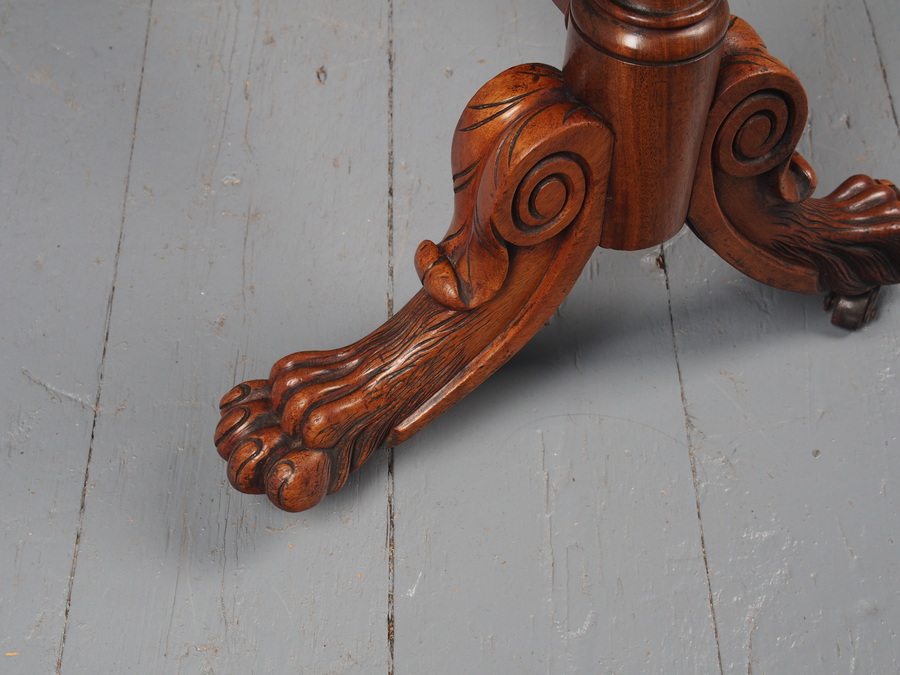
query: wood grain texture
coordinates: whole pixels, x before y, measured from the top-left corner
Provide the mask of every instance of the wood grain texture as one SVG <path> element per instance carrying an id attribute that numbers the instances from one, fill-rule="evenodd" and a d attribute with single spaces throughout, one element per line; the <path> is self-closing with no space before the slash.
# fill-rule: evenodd
<path id="1" fill-rule="evenodd" d="M 691 193 L 691 186 L 721 57 L 723 40 L 729 24 L 728 3 L 717 0 L 690 2 L 667 0 L 635 3 L 616 0 L 573 0 L 567 17 L 568 29 L 564 72 L 572 92 L 596 111 L 615 131 L 617 141 L 612 174 L 611 199 L 601 241 L 602 247 L 623 250 L 637 250 L 659 245 L 674 236 L 684 225 Z"/>
<path id="2" fill-rule="evenodd" d="M 661 368 L 659 359 L 672 358 L 664 278 L 654 256 L 599 252 L 553 321 L 513 360 L 482 387 L 395 453 L 396 512 L 395 647 L 398 668 L 421 664 L 432 670 L 451 659 L 464 671 L 490 671 L 512 661 L 530 672 L 563 672 L 576 667 L 608 672 L 710 672 L 718 668 L 693 491 L 679 392 L 674 362 Z M 452 625 L 465 616 L 463 630 Z"/>
<path id="3" fill-rule="evenodd" d="M 807 98 L 797 77 L 767 51 L 758 34 L 743 20 L 735 17 L 728 32 L 714 102 L 709 115 L 694 185 L 689 218 L 693 230 L 722 257 L 752 278 L 779 288 L 807 293 L 831 291 L 842 296 L 858 296 L 900 281 L 900 191 L 890 182 L 858 174 L 844 180 L 833 192 L 821 198 L 813 196 L 818 181 L 813 168 L 795 150 L 804 130 L 808 116 Z"/>

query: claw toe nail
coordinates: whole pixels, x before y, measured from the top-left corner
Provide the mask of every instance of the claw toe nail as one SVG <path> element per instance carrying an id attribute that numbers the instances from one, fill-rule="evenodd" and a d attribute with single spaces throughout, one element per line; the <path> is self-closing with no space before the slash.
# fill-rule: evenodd
<path id="1" fill-rule="evenodd" d="M 273 459 L 278 457 L 285 449 L 286 438 L 278 427 L 268 427 L 256 431 L 253 436 L 247 438 L 237 446 L 228 461 L 228 473 L 229 479 L 236 488 L 243 492 L 253 494 L 260 494 L 264 492 L 264 478 L 267 466 Z"/>
<path id="2" fill-rule="evenodd" d="M 319 451 L 302 450 L 289 453 L 277 461 L 269 470 L 265 482 L 268 495 L 271 501 L 282 509 L 293 512 L 307 510 L 320 502 L 328 492 L 330 483 L 331 461 L 327 453 Z"/>
<path id="3" fill-rule="evenodd" d="M 259 494 L 265 491 L 260 484 L 258 467 L 261 462 L 265 460 L 266 454 L 264 444 L 260 438 L 249 438 L 239 445 L 234 451 L 228 461 L 228 477 L 230 482 L 238 491 L 249 494 Z"/>
<path id="4" fill-rule="evenodd" d="M 249 419 L 250 413 L 249 409 L 245 407 L 237 407 L 222 416 L 216 428 L 214 440 L 217 448 L 220 448 L 220 455 L 223 449 L 220 446 L 221 441 L 233 431 L 243 424 Z"/>
<path id="5" fill-rule="evenodd" d="M 255 391 L 261 393 L 269 383 L 265 380 L 252 380 L 237 385 L 224 395 L 220 402 L 220 410 L 252 397 L 251 396 Z"/>

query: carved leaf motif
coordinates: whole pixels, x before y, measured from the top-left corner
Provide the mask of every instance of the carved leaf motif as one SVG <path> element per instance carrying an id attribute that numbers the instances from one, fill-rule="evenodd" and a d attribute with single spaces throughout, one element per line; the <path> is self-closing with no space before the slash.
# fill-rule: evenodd
<path id="1" fill-rule="evenodd" d="M 439 245 L 425 240 L 416 253 L 416 268 L 425 288 L 439 303 L 458 310 L 471 309 L 489 301 L 501 288 L 508 274 L 509 245 L 533 246 L 557 235 L 572 223 L 584 203 L 588 176 L 583 161 L 568 149 L 567 131 L 586 110 L 569 96 L 559 71 L 543 65 L 532 64 L 508 70 L 483 87 L 466 107 L 455 132 L 452 160 L 454 174 L 455 212 L 448 233 Z"/>

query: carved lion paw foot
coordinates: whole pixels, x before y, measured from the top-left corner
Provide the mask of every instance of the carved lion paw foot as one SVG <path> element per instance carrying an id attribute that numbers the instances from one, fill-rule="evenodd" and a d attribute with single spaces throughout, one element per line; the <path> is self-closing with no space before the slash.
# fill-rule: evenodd
<path id="1" fill-rule="evenodd" d="M 833 192 L 823 200 L 833 202 L 834 210 L 843 214 L 840 218 L 845 228 L 859 225 L 891 224 L 895 232 L 900 230 L 900 191 L 891 181 L 875 179 L 862 174 L 849 177 Z"/>
<path id="2" fill-rule="evenodd" d="M 331 459 L 328 453 L 308 449 L 291 439 L 282 428 L 271 399 L 271 387 L 269 381 L 257 380 L 240 384 L 225 395 L 221 402 L 221 419 L 216 429 L 215 442 L 220 455 L 228 462 L 227 475 L 233 486 L 241 492 L 253 494 L 266 493 L 279 508 L 291 511 L 300 511 L 315 505 L 327 494 L 331 481 Z"/>
<path id="3" fill-rule="evenodd" d="M 301 352 L 284 357 L 273 366 L 269 380 L 242 382 L 221 399 L 221 419 L 216 432 L 216 445 L 221 456 L 228 462 L 228 477 L 236 489 L 249 494 L 265 493 L 278 507 L 290 511 L 301 511 L 316 505 L 325 495 L 341 488 L 351 472 L 359 468 L 374 451 L 385 444 L 393 428 L 463 370 L 471 356 L 467 347 L 473 335 L 486 325 L 476 314 L 452 312 L 420 292 L 402 311 L 369 336 L 347 348 L 326 352 Z"/>
<path id="4" fill-rule="evenodd" d="M 900 282 L 900 193 L 892 183 L 858 174 L 846 180 L 832 193 L 821 199 L 807 198 L 792 209 L 784 207 L 775 211 L 776 228 L 772 237 L 772 249 L 782 255 L 812 267 L 819 272 L 820 287 L 844 296 L 854 296 L 866 293 L 879 286 Z"/>

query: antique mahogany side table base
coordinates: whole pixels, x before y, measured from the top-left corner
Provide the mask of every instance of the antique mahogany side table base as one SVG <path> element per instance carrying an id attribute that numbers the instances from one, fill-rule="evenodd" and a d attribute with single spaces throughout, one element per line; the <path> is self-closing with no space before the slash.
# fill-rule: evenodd
<path id="1" fill-rule="evenodd" d="M 529 340 L 563 301 L 596 246 L 631 251 L 659 245 L 677 233 L 686 221 L 698 237 L 744 274 L 772 286 L 802 293 L 827 293 L 834 324 L 856 330 L 872 318 L 879 286 L 900 282 L 900 192 L 889 182 L 854 175 L 824 199 L 812 198 L 816 174 L 795 150 L 807 118 L 807 99 L 796 77 L 770 54 L 749 24 L 730 15 L 727 0 L 554 0 L 566 17 L 568 34 L 564 70 L 534 63 L 506 70 L 481 88 L 462 113 L 451 145 L 455 208 L 448 233 L 439 245 L 426 240 L 417 250 L 414 263 L 424 286 L 401 311 L 361 341 L 340 350 L 293 353 L 274 364 L 269 379 L 244 382 L 224 396 L 215 441 L 233 487 L 245 493 L 265 493 L 279 508 L 301 512 L 340 488 L 377 448 L 400 444 L 480 384 Z"/>

